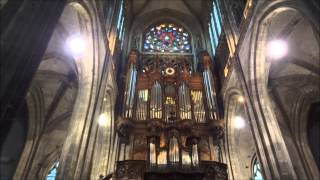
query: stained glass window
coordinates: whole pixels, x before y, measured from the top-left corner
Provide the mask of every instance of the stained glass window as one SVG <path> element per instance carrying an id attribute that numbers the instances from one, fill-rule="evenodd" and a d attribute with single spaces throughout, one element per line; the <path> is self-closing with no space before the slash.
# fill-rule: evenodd
<path id="1" fill-rule="evenodd" d="M 260 164 L 257 159 L 254 160 L 253 169 L 253 180 L 263 180 L 262 171 L 260 165 Z"/>
<path id="2" fill-rule="evenodd" d="M 55 180 L 56 179 L 57 171 L 59 164 L 59 162 L 55 162 L 55 164 L 53 165 L 46 178 L 46 180 Z"/>
<path id="3" fill-rule="evenodd" d="M 214 0 L 212 6 L 212 7 L 210 15 L 210 22 L 208 23 L 210 40 L 213 55 L 215 54 L 215 50 L 218 45 L 219 38 L 222 31 L 222 27 L 221 16 L 220 9 L 217 3 L 216 4 Z"/>
<path id="4" fill-rule="evenodd" d="M 124 34 L 125 30 L 124 23 L 125 25 L 124 20 L 125 22 L 124 13 L 124 0 L 120 0 L 120 4 L 117 20 L 117 31 L 118 37 L 122 42 L 121 41 L 121 46 L 122 48 Z"/>
<path id="5" fill-rule="evenodd" d="M 191 53 L 191 45 L 190 41 L 191 38 L 189 33 L 185 31 L 185 29 L 174 24 L 170 23 L 164 23 L 152 27 L 145 33 L 144 42 L 144 46 L 143 48 L 145 52 L 174 52 Z"/>

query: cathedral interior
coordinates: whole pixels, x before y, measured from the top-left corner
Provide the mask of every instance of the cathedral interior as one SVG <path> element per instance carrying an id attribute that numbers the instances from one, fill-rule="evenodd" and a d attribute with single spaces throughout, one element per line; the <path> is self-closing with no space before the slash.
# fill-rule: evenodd
<path id="1" fill-rule="evenodd" d="M 320 2 L 316 0 L 0 0 L 1 32 L 0 151 L 0 180 L 110 180 L 281 180 L 317 180 L 320 176 L 320 9 Z"/>

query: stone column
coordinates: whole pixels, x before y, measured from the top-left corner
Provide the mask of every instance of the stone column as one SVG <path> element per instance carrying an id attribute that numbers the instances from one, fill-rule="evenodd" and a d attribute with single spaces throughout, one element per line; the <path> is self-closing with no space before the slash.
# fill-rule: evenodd
<path id="1" fill-rule="evenodd" d="M 262 166 L 263 171 L 265 179 L 297 179 L 297 176 L 293 168 L 291 160 L 287 149 L 284 142 L 283 136 L 279 128 L 278 123 L 275 118 L 269 119 L 265 119 L 265 112 L 268 108 L 260 106 L 261 100 L 257 96 L 256 92 L 252 94 L 249 90 L 248 82 L 246 81 L 240 64 L 239 57 L 236 56 L 236 72 L 238 76 L 243 92 L 245 99 L 246 99 L 245 104 L 248 116 L 248 117 L 255 141 L 257 151 L 257 155 Z"/>
<path id="2" fill-rule="evenodd" d="M 0 127 L 4 127 L 5 121 L 10 121 L 21 104 L 26 95 L 32 79 L 41 61 L 49 41 L 54 30 L 55 25 L 58 21 L 64 7 L 66 0 L 52 1 L 45 1 L 27 0 L 20 3 L 12 3 L 9 1 L 1 10 L 1 26 L 1 54 L 0 77 L 1 79 L 0 94 L 1 109 L 0 114 Z"/>

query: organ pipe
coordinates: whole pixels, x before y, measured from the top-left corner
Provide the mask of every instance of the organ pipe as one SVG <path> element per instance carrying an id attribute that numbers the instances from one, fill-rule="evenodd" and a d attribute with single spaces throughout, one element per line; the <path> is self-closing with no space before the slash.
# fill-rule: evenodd
<path id="1" fill-rule="evenodd" d="M 174 98 L 170 97 L 166 97 L 165 104 L 164 102 L 165 108 L 165 120 L 166 122 L 170 122 L 170 117 L 175 116 L 176 112 L 176 103 Z"/>
<path id="2" fill-rule="evenodd" d="M 213 84 L 212 85 L 213 79 L 212 74 L 210 69 L 206 69 L 203 73 L 203 77 L 205 89 L 207 102 L 209 117 L 211 119 L 215 119 L 215 112 L 215 95 L 214 91 Z"/>
<path id="3" fill-rule="evenodd" d="M 173 165 L 177 165 L 179 162 L 179 147 L 178 140 L 175 136 L 171 137 L 169 145 L 169 159 L 171 164 Z"/>
<path id="4" fill-rule="evenodd" d="M 189 152 L 182 150 L 182 165 L 186 166 L 190 166 L 191 164 L 191 160 Z"/>
<path id="5" fill-rule="evenodd" d="M 212 72 L 211 73 L 210 67 L 211 59 L 208 54 L 205 54 L 203 57 L 203 63 L 204 67 L 203 76 L 203 82 L 204 82 L 206 98 L 207 102 L 208 113 L 209 119 L 216 119 L 215 115 L 216 113 L 215 93 L 214 88 Z"/>
<path id="6" fill-rule="evenodd" d="M 183 119 L 191 119 L 191 108 L 190 95 L 190 91 L 188 87 L 187 87 L 184 82 L 179 88 L 179 100 L 180 114 L 180 118 Z"/>
<path id="7" fill-rule="evenodd" d="M 124 117 L 129 118 L 131 118 L 132 117 L 134 101 L 135 90 L 136 88 L 137 70 L 136 65 L 137 57 L 137 53 L 135 52 L 131 52 L 129 56 L 129 67 L 127 75 L 126 84 L 124 106 Z"/>
<path id="8" fill-rule="evenodd" d="M 148 89 L 144 89 L 146 90 L 139 90 L 138 92 L 138 96 L 136 112 L 136 116 L 137 120 L 146 120 L 147 118 L 148 101 Z"/>
<path id="9" fill-rule="evenodd" d="M 166 165 L 167 165 L 167 150 L 162 150 L 158 155 L 158 159 L 157 164 L 161 166 Z"/>
<path id="10" fill-rule="evenodd" d="M 192 90 L 191 93 L 191 95 L 193 103 L 193 111 L 194 117 L 196 122 L 205 122 L 205 110 L 203 102 L 203 95 L 202 91 L 198 90 Z"/>
<path id="11" fill-rule="evenodd" d="M 156 164 L 156 156 L 157 158 L 156 151 L 156 147 L 155 143 L 151 142 L 149 143 L 150 157 L 150 164 L 151 166 L 155 166 Z"/>
<path id="12" fill-rule="evenodd" d="M 126 97 L 125 106 L 126 110 L 125 111 L 125 117 L 127 118 L 131 118 L 132 116 L 133 107 L 134 97 L 135 90 L 136 84 L 136 78 L 137 72 L 136 68 L 134 64 L 131 64 L 130 66 L 128 79 L 127 80 Z"/>
<path id="13" fill-rule="evenodd" d="M 198 166 L 199 164 L 198 148 L 197 144 L 193 144 L 192 147 L 192 165 L 194 166 Z"/>
<path id="14" fill-rule="evenodd" d="M 161 119 L 162 117 L 162 94 L 161 87 L 158 81 L 156 81 L 151 90 L 150 110 L 150 118 L 155 119 Z"/>

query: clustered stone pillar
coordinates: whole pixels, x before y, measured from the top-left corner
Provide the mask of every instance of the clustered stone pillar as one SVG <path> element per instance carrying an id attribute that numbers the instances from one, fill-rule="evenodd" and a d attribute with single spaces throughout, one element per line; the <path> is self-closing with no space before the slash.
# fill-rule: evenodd
<path id="1" fill-rule="evenodd" d="M 276 118 L 269 119 L 265 119 L 266 108 L 265 105 L 260 106 L 261 100 L 257 95 L 256 89 L 251 89 L 252 85 L 259 80 L 246 78 L 244 73 L 245 67 L 242 66 L 236 45 L 239 43 L 239 29 L 236 25 L 229 7 L 227 1 L 222 1 L 218 1 L 221 8 L 222 19 L 225 23 L 224 30 L 228 42 L 228 46 L 232 56 L 232 60 L 234 64 L 236 74 L 241 86 L 245 100 L 245 105 L 251 129 L 255 142 L 258 157 L 261 164 L 264 176 L 267 179 L 297 179 L 297 175 L 293 166 L 292 160 L 288 153 L 289 149 L 285 146 L 283 135 L 280 130 Z M 254 17 L 251 21 L 257 20 Z M 252 7 L 255 6 L 255 2 L 254 2 Z M 264 6 L 268 5 L 266 2 Z M 260 59 L 256 60 L 260 62 Z M 261 84 L 257 85 L 261 87 Z M 250 61 L 246 59 L 245 61 Z"/>
<path id="2" fill-rule="evenodd" d="M 38 68 L 46 49 L 48 43 L 65 5 L 66 0 L 50 1 L 27 0 L 22 2 L 14 1 L 8 1 L 6 5 L 1 10 L 1 52 L 0 79 L 1 77 L 0 96 L 1 107 L 0 116 L 0 125 L 1 129 L 5 127 L 5 124 L 9 124 L 22 103 L 25 97 L 31 83 L 33 77 Z"/>

